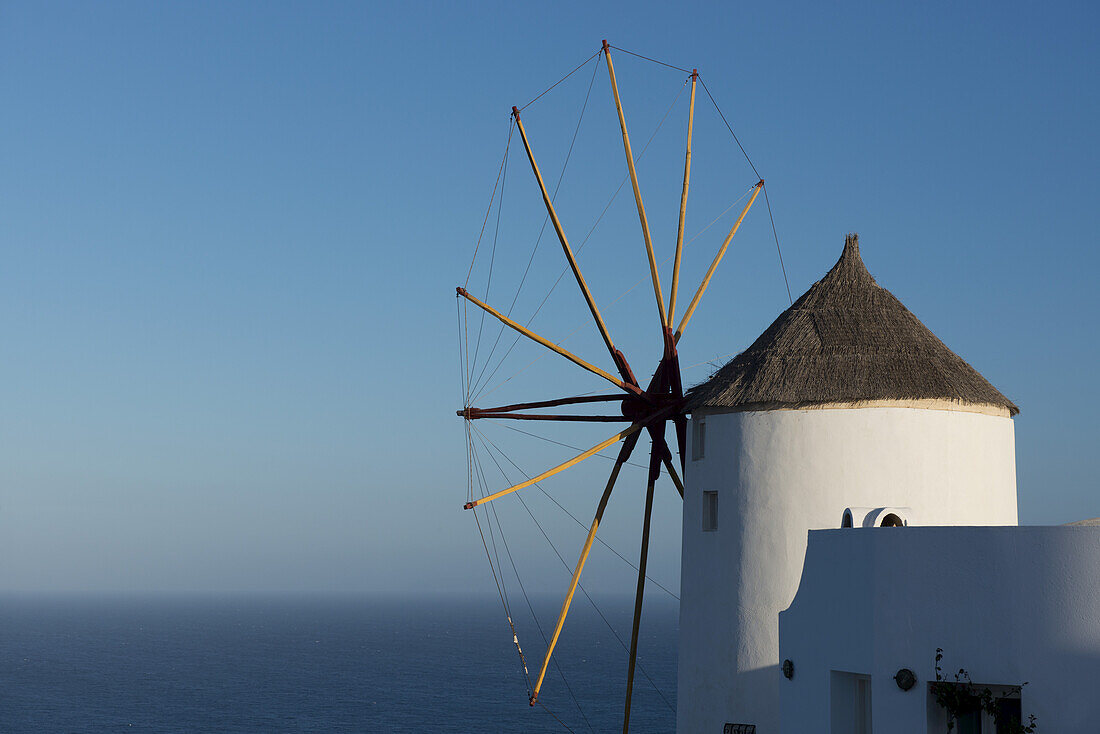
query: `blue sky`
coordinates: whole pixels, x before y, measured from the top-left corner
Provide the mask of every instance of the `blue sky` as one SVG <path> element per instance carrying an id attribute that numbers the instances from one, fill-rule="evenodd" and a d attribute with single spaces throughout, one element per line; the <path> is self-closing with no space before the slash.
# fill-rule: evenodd
<path id="1" fill-rule="evenodd" d="M 464 512 L 466 461 L 460 408 L 454 286 L 463 283 L 506 139 L 510 105 L 523 104 L 598 48 L 600 39 L 701 72 L 768 184 L 791 288 L 796 297 L 832 266 L 848 231 L 858 231 L 870 271 L 945 341 L 1023 408 L 1015 424 L 1021 522 L 1059 523 L 1100 515 L 1095 471 L 1097 206 L 1097 13 L 1094 4 L 546 3 L 9 3 L 0 8 L 0 583 L 1 590 L 475 591 L 492 588 L 475 528 Z M 606 75 L 584 69 L 524 113 L 547 178 L 557 180 L 590 78 L 593 92 L 559 196 L 567 230 L 586 231 L 624 173 Z M 755 207 L 681 346 L 688 383 L 705 379 L 709 364 L 744 348 L 788 304 L 765 208 Z M 613 331 L 640 372 L 653 368 L 658 347 L 648 283 L 614 300 L 645 274 L 645 259 L 628 191 L 617 199 L 581 260 Z M 755 178 L 700 95 L 689 237 L 742 194 Z M 542 220 L 531 174 L 514 148 L 498 240 L 495 303 L 510 300 Z M 687 95 L 683 95 L 639 167 L 660 258 L 672 253 Z M 684 75 L 620 54 L 615 58 L 636 149 L 680 91 Z M 560 590 L 564 572 L 518 504 L 501 516 L 534 589 Z M 570 365 L 543 360 L 495 392 L 495 398 L 546 397 L 601 388 Z M 659 493 L 651 565 L 653 577 L 675 589 L 678 573 L 678 502 L 667 485 Z M 609 509 L 607 540 L 629 558 L 636 554 L 644 471 L 634 468 Z M 594 459 L 546 488 L 587 523 L 608 462 Z M 485 431 L 530 472 L 561 461 L 570 451 L 492 427 Z M 584 322 L 583 303 L 565 281 L 535 324 L 560 339 Z M 516 312 L 529 313 L 563 267 L 553 241 L 546 238 Z M 535 512 L 571 560 L 584 532 L 542 499 Z M 633 573 L 601 550 L 588 570 L 594 587 L 627 591 Z M 685 258 L 685 289 L 695 284 L 721 237 L 721 223 L 692 243 Z M 611 431 L 597 426 L 545 435 L 586 447 Z M 590 327 L 569 338 L 569 347 L 598 361 L 601 345 Z M 499 372 L 510 376 L 539 354 L 521 344 Z M 484 291 L 484 256 L 470 281 Z"/>

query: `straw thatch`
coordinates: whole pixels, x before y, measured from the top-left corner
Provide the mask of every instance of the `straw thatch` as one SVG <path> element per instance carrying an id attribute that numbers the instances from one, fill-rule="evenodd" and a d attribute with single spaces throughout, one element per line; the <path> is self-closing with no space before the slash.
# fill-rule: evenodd
<path id="1" fill-rule="evenodd" d="M 869 274 L 859 254 L 858 235 L 849 234 L 837 264 L 773 322 L 751 346 L 716 372 L 711 378 L 688 392 L 690 409 L 746 410 L 874 401 L 912 401 L 943 400 L 962 405 L 994 406 L 1015 415 L 1019 409 L 974 369 L 953 352 Z"/>

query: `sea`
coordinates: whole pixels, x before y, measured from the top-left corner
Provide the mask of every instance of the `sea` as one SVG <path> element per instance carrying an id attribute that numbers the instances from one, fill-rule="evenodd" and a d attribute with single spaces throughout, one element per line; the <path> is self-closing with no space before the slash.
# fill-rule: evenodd
<path id="1" fill-rule="evenodd" d="M 614 597 L 592 601 L 577 595 L 536 706 L 528 705 L 528 685 L 501 599 L 445 597 L 257 596 L 211 595 L 134 596 L 0 595 L 0 732 L 620 732 L 622 720 L 633 599 Z M 642 621 L 630 732 L 670 732 L 675 730 L 677 607 L 675 599 L 647 601 Z M 531 678 L 536 677 L 560 598 L 508 599 L 509 607 Z"/>

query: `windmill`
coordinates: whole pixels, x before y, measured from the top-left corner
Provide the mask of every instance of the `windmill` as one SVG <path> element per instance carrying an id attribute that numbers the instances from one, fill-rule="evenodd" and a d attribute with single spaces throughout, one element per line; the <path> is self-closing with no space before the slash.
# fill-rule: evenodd
<path id="1" fill-rule="evenodd" d="M 536 704 L 584 568 L 621 470 L 635 451 L 643 434 L 651 438 L 636 591 L 629 651 L 623 731 L 628 732 L 638 645 L 638 639 L 645 585 L 655 484 L 663 468 L 673 481 L 682 499 L 688 424 L 677 346 L 734 237 L 765 184 L 761 178 L 749 189 L 748 200 L 725 237 L 683 314 L 676 320 L 685 222 L 692 162 L 692 140 L 697 84 L 713 99 L 697 71 L 671 67 L 689 74 L 690 94 L 682 187 L 670 288 L 666 302 L 660 276 L 612 58 L 612 49 L 629 53 L 604 41 L 601 48 L 573 71 L 602 55 L 613 92 L 627 168 L 642 233 L 664 349 L 648 383 L 641 385 L 626 356 L 617 347 L 578 264 L 576 256 L 542 174 L 518 107 L 512 107 L 512 123 L 518 133 L 548 216 L 568 266 L 614 366 L 614 372 L 604 370 L 569 351 L 468 292 L 464 286 L 456 288 L 457 296 L 520 335 L 616 386 L 613 394 L 583 395 L 489 407 L 464 406 L 456 413 L 468 422 L 487 419 L 571 422 L 622 422 L 626 427 L 568 460 L 522 482 L 469 500 L 463 509 L 474 509 L 525 489 L 555 475 L 616 444 L 621 445 L 594 514 L 540 666 L 530 690 L 529 704 Z M 619 402 L 619 415 L 536 414 L 530 411 L 574 405 Z M 666 433 L 671 422 L 679 460 L 678 472 Z"/>

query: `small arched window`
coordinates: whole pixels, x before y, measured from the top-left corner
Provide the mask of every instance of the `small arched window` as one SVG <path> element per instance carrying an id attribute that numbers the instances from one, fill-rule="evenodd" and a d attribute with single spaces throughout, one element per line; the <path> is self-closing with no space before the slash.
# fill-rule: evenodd
<path id="1" fill-rule="evenodd" d="M 887 513 L 882 519 L 879 527 L 904 527 L 905 523 L 896 513 Z"/>
<path id="2" fill-rule="evenodd" d="M 852 514 L 850 510 L 846 509 L 843 514 L 841 528 L 853 528 L 853 519 Z"/>

